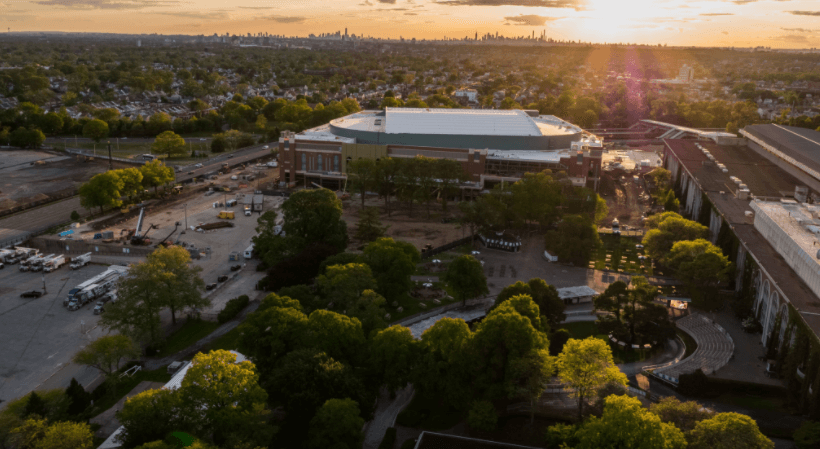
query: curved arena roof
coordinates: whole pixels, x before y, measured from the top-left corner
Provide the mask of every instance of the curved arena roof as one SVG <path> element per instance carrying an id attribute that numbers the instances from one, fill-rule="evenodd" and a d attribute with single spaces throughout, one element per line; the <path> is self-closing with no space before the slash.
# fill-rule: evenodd
<path id="1" fill-rule="evenodd" d="M 484 110 L 417 108 L 386 108 L 386 111 L 368 111 L 357 113 L 331 121 L 328 130 L 337 137 L 355 139 L 355 143 L 411 145 L 434 147 L 512 150 L 544 150 L 569 148 L 572 141 L 578 140 L 583 130 L 554 116 L 540 116 L 520 110 Z"/>

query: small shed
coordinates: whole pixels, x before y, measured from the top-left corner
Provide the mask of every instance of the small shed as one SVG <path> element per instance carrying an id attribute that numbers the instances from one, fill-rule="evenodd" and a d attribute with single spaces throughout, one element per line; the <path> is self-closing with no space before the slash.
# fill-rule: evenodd
<path id="1" fill-rule="evenodd" d="M 559 297 L 565 304 L 575 304 L 592 302 L 594 297 L 598 295 L 598 292 L 587 286 L 577 286 L 575 287 L 569 287 L 557 289 Z"/>
<path id="2" fill-rule="evenodd" d="M 243 255 L 245 259 L 250 259 L 253 257 L 253 253 L 254 245 L 252 244 L 247 248 L 245 249 Z"/>
<path id="3" fill-rule="evenodd" d="M 552 262 L 556 262 L 558 261 L 558 257 L 552 254 L 545 250 L 544 253 L 544 257 L 547 261 Z"/>

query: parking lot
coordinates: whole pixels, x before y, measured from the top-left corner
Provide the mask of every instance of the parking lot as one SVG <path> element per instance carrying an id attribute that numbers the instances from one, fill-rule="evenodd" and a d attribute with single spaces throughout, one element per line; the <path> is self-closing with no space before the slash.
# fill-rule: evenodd
<path id="1" fill-rule="evenodd" d="M 100 265 L 90 265 L 78 270 L 71 270 L 65 266 L 51 273 L 20 272 L 17 265 L 11 265 L 0 271 L 0 365 L 0 400 L 7 401 L 25 395 L 48 380 L 49 388 L 66 387 L 73 376 L 86 385 L 94 380 L 98 374 L 95 369 L 72 365 L 67 368 L 74 353 L 84 345 L 103 334 L 97 324 L 100 316 L 93 315 L 93 302 L 72 313 L 62 306 L 62 302 L 68 291 L 89 278 L 104 271 L 107 267 Z M 32 290 L 42 290 L 44 278 L 47 293 L 39 298 L 20 299 L 21 292 Z"/>

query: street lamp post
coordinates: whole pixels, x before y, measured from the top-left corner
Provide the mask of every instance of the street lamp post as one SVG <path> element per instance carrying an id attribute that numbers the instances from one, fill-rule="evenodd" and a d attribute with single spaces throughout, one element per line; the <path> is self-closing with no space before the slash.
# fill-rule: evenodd
<path id="1" fill-rule="evenodd" d="M 109 170 L 113 170 L 112 154 L 111 149 L 111 144 L 109 140 L 107 143 L 108 147 L 109 159 Z"/>
<path id="2" fill-rule="evenodd" d="M 185 203 L 183 204 L 185 211 L 185 226 L 186 230 L 188 229 L 187 216 L 187 203 Z"/>

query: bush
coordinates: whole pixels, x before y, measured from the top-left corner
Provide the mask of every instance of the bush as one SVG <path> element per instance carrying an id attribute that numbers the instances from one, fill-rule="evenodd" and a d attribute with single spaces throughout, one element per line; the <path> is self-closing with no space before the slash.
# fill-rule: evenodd
<path id="1" fill-rule="evenodd" d="M 810 421 L 804 421 L 794 434 L 794 440 L 798 448 L 802 449 L 815 448 L 820 447 L 820 422 Z"/>
<path id="2" fill-rule="evenodd" d="M 387 429 L 380 445 L 379 444 L 379 449 L 392 449 L 395 444 L 397 430 L 393 426 Z"/>
<path id="3" fill-rule="evenodd" d="M 75 222 L 80 220 L 81 217 L 80 216 L 76 210 L 71 212 L 70 219 Z"/>
<path id="4" fill-rule="evenodd" d="M 230 320 L 239 314 L 249 303 L 249 298 L 247 295 L 243 295 L 236 298 L 229 300 L 224 309 L 218 313 L 218 322 L 222 324 Z"/>
<path id="5" fill-rule="evenodd" d="M 411 438 L 404 441 L 401 446 L 400 449 L 412 449 L 414 448 L 416 444 L 416 440 Z"/>
<path id="6" fill-rule="evenodd" d="M 467 419 L 468 426 L 474 430 L 490 432 L 494 431 L 496 429 L 498 418 L 495 408 L 491 402 L 487 401 L 475 401 L 469 412 Z"/>

